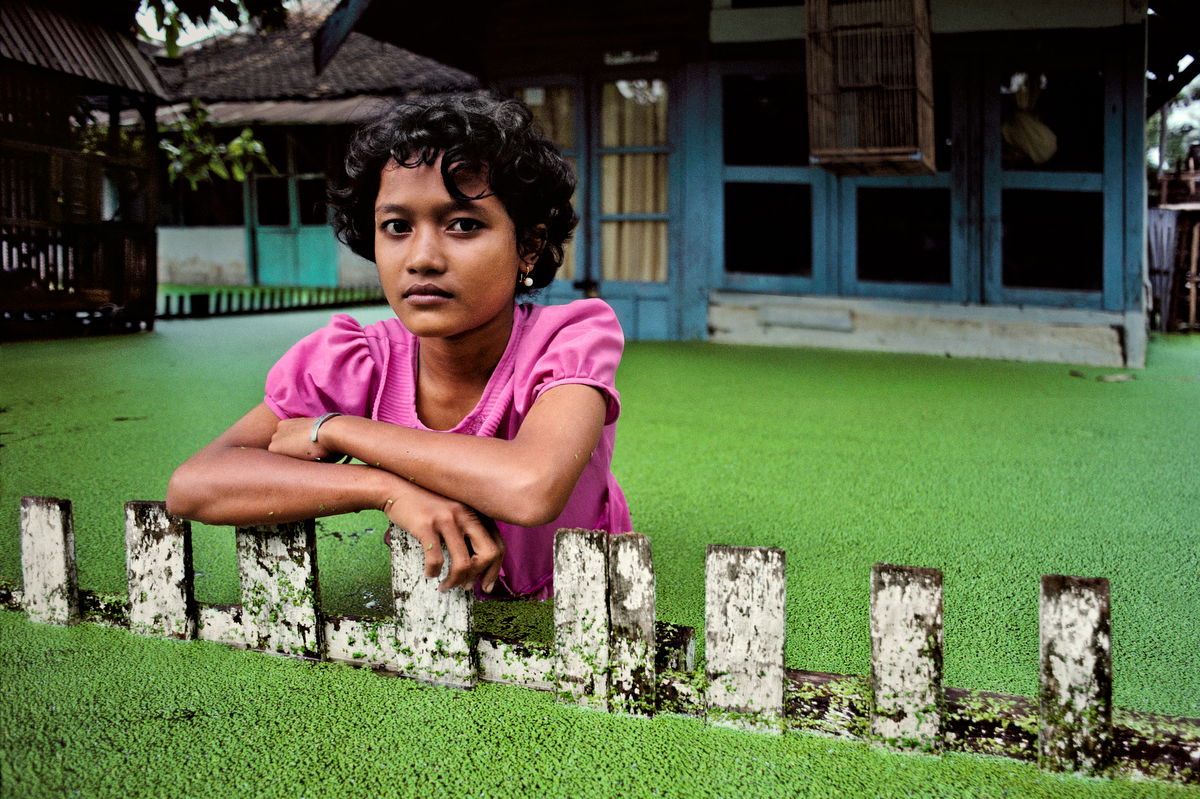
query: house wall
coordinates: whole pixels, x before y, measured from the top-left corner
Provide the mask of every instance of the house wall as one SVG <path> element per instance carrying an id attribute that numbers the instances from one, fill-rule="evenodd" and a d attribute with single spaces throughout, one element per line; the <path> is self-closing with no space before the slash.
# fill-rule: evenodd
<path id="1" fill-rule="evenodd" d="M 250 284 L 249 271 L 246 256 L 246 231 L 242 226 L 214 227 L 181 227 L 159 226 L 158 231 L 158 283 L 237 286 Z"/>
<path id="2" fill-rule="evenodd" d="M 238 286 L 251 284 L 251 271 L 247 261 L 246 229 L 240 226 L 200 227 L 159 226 L 158 231 L 158 282 L 195 285 Z M 338 287 L 375 287 L 379 282 L 374 264 L 356 255 L 346 246 L 338 242 L 336 248 Z"/>
<path id="3" fill-rule="evenodd" d="M 699 110 L 684 140 L 688 149 L 684 216 L 685 242 L 680 269 L 694 270 L 708 262 L 705 330 L 682 330 L 683 335 L 730 343 L 827 347 L 1132 366 L 1144 364 L 1146 333 L 1145 306 L 1143 132 L 1145 2 L 1083 0 L 992 2 L 981 0 L 931 0 L 935 68 L 949 73 L 950 89 L 938 102 L 952 111 L 942 136 L 955 140 L 950 157 L 933 176 L 907 179 L 840 177 L 804 165 L 735 167 L 723 162 L 722 79 L 729 74 L 803 74 L 803 51 L 787 41 L 804 39 L 804 7 L 733 9 L 727 0 L 715 0 L 710 15 L 710 34 L 718 59 L 707 66 L 712 77 L 706 86 L 689 86 L 689 104 Z M 1069 69 L 1103 68 L 1103 89 L 1104 139 L 1103 167 L 1086 172 L 1013 172 L 1000 165 L 999 85 L 1010 70 L 1050 61 Z M 952 194 L 952 280 L 944 285 L 864 283 L 855 272 L 858 189 L 897 187 L 942 188 Z M 1093 241 L 1088 263 L 1103 263 L 1103 288 L 1089 292 L 1013 289 L 1002 278 L 1006 202 L 1029 190 L 1071 193 L 1044 195 L 1072 199 L 1090 195 L 1103 205 L 1103 241 Z M 738 182 L 805 186 L 811 201 L 812 272 L 806 275 L 732 273 L 727 270 L 724 228 L 732 223 L 721 197 L 723 188 Z M 1045 217 L 1045 242 L 1067 241 L 1050 209 Z M 744 45 L 771 42 L 761 49 L 776 60 L 754 62 L 756 49 Z M 776 224 L 767 235 L 787 236 Z"/>
<path id="4" fill-rule="evenodd" d="M 1103 28 L 1139 22 L 1145 17 L 1146 3 L 1142 0 L 1010 0 L 1001 3 L 989 0 L 930 0 L 930 18 L 933 34 L 1014 30 L 1083 28 Z M 712 43 L 727 43 L 803 39 L 805 34 L 805 10 L 804 5 L 737 9 L 731 8 L 731 0 L 713 0 L 709 29 Z"/>

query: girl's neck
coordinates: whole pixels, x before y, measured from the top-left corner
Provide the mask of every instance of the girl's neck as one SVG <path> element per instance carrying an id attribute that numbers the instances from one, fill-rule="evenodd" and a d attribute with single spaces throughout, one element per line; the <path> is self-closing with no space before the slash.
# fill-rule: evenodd
<path id="1" fill-rule="evenodd" d="M 433 429 L 450 429 L 459 423 L 477 404 L 490 378 L 506 349 L 512 333 L 513 311 L 500 315 L 481 328 L 448 338 L 419 338 L 417 364 L 417 408 L 419 419 Z"/>

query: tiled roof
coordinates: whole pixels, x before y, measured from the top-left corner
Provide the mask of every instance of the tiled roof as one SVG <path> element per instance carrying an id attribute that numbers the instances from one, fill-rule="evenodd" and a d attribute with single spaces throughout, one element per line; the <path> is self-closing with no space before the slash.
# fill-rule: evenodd
<path id="1" fill-rule="evenodd" d="M 181 51 L 179 65 L 161 64 L 160 71 L 173 99 L 199 98 L 206 102 L 298 99 L 303 100 L 333 99 L 363 94 L 380 95 L 457 91 L 479 88 L 477 79 L 465 72 L 358 33 L 352 33 L 320 76 L 314 75 L 312 38 L 322 19 L 316 15 L 292 13 L 285 29 L 267 33 L 239 33 L 215 37 Z"/>

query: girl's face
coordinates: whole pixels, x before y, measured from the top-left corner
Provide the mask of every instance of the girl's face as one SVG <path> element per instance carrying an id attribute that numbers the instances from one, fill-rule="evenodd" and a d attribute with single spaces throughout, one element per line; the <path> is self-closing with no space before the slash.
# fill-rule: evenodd
<path id="1" fill-rule="evenodd" d="M 517 252 L 515 225 L 501 202 L 495 195 L 463 203 L 450 196 L 443 183 L 439 157 L 438 163 L 407 168 L 392 161 L 382 169 L 380 187 L 375 206 L 375 256 L 381 283 L 391 307 L 408 330 L 418 337 L 452 338 L 474 333 L 507 337 L 511 331 L 513 303 L 517 276 L 524 266 Z M 463 185 L 464 193 L 475 194 L 485 187 L 481 181 L 479 186 Z"/>

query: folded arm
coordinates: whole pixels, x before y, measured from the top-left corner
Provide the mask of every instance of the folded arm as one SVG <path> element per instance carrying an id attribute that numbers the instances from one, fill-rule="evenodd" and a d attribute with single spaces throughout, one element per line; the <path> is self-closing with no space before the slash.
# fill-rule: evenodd
<path id="1" fill-rule="evenodd" d="M 469 506 L 420 487 L 385 470 L 358 465 L 306 461 L 267 450 L 279 420 L 267 406 L 259 405 L 177 469 L 167 487 L 167 510 L 174 515 L 208 523 L 243 526 L 280 523 L 369 509 L 383 510 L 389 520 L 421 542 L 425 550 L 425 576 L 436 577 L 443 568 L 442 544 L 449 553 L 452 567 L 440 587 L 444 590 L 479 580 L 485 591 L 490 591 L 498 575 L 505 547 L 493 524 Z"/>
<path id="2" fill-rule="evenodd" d="M 321 426 L 318 443 L 310 442 L 312 419 L 302 418 L 279 421 L 270 442 L 270 453 L 289 456 L 304 463 L 335 454 L 346 454 L 436 493 L 465 503 L 494 519 L 522 526 L 535 526 L 551 522 L 561 514 L 598 442 L 604 422 L 606 408 L 604 395 L 591 385 L 569 384 L 549 389 L 534 403 L 515 437 L 510 440 L 417 430 L 359 417 L 341 416 L 329 419 Z"/>

